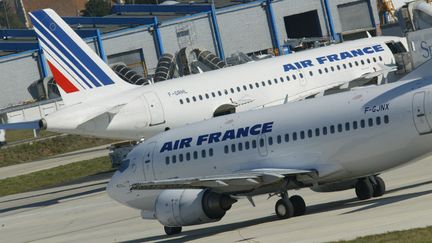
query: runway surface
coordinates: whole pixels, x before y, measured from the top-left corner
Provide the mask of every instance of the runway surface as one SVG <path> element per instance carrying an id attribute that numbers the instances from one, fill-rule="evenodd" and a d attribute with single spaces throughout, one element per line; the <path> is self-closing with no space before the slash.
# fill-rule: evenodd
<path id="1" fill-rule="evenodd" d="M 317 193 L 304 189 L 289 193 L 302 195 L 308 204 L 307 215 L 285 220 L 277 220 L 274 211 L 274 204 L 278 198 L 267 199 L 267 195 L 255 198 L 257 207 L 253 208 L 247 200 L 239 200 L 220 222 L 183 228 L 183 233 L 171 237 L 165 236 L 162 226 L 156 221 L 142 220 L 139 215 L 139 211 L 125 207 L 111 200 L 104 191 L 106 180 L 93 181 L 81 184 L 0 198 L 0 241 L 15 242 L 173 242 L 183 241 L 202 242 L 277 242 L 289 240 L 291 242 L 324 242 L 333 240 L 350 239 L 360 236 L 432 225 L 432 156 L 414 164 L 383 174 L 389 191 L 382 197 L 363 201 L 358 201 L 353 190 L 331 193 Z"/>
<path id="2" fill-rule="evenodd" d="M 59 166 L 81 161 L 88 160 L 100 157 L 107 156 L 110 151 L 106 148 L 110 145 L 104 145 L 96 147 L 77 151 L 76 151 L 54 156 L 42 160 L 25 163 L 4 167 L 0 167 L 0 180 L 6 178 L 26 174 Z"/>

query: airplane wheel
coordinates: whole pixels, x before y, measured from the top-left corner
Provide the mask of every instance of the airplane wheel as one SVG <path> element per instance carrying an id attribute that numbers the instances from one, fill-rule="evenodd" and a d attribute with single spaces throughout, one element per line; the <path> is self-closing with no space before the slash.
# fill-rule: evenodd
<path id="1" fill-rule="evenodd" d="M 290 200 L 284 199 L 280 199 L 276 202 L 275 209 L 276 215 L 281 219 L 286 219 L 292 217 L 294 213 L 294 207 Z"/>
<path id="2" fill-rule="evenodd" d="M 385 182 L 384 181 L 381 177 L 377 176 L 375 178 L 376 184 L 373 185 L 373 197 L 378 197 L 383 196 L 386 190 Z"/>
<path id="3" fill-rule="evenodd" d="M 373 195 L 374 192 L 372 184 L 368 179 L 364 178 L 363 179 L 359 179 L 357 183 L 356 184 L 355 191 L 357 196 L 359 200 L 363 200 L 370 199 Z"/>
<path id="4" fill-rule="evenodd" d="M 295 196 L 291 196 L 289 199 L 293 205 L 294 209 L 293 217 L 304 215 L 306 211 L 306 205 L 304 200 L 301 196 L 297 195 L 293 195 Z"/>
<path id="5" fill-rule="evenodd" d="M 182 227 L 174 227 L 164 226 L 165 233 L 168 235 L 173 235 L 181 233 L 182 229 Z"/>

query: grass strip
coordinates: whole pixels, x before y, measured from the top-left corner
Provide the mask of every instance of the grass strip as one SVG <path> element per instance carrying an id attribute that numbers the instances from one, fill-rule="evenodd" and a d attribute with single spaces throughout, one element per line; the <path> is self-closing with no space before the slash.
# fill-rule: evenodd
<path id="1" fill-rule="evenodd" d="M 432 226 L 428 226 L 430 227 L 412 229 L 408 230 L 390 232 L 382 234 L 373 235 L 356 238 L 357 239 L 346 241 L 338 241 L 337 243 L 383 243 L 389 242 L 394 243 L 404 243 L 408 242 L 417 243 L 424 243 L 428 242 L 428 243 L 432 242 Z"/>
<path id="2" fill-rule="evenodd" d="M 16 146 L 0 149 L 0 167 L 8 166 L 32 161 L 60 154 L 79 150 L 107 144 L 115 142 L 113 140 L 79 136 L 77 135 L 69 135 L 65 136 L 60 136 L 30 143 L 21 144 Z"/>
<path id="3" fill-rule="evenodd" d="M 111 167 L 111 163 L 108 157 L 99 158 L 73 163 L 27 174 L 0 180 L 0 197 L 13 194 L 31 191 L 42 189 L 73 181 L 85 177 L 113 170 Z"/>
<path id="4" fill-rule="evenodd" d="M 11 142 L 23 140 L 28 139 L 33 139 L 34 137 L 33 130 L 10 130 L 6 131 L 6 140 L 7 142 Z M 59 134 L 57 133 L 43 130 L 39 132 L 38 137 L 41 138 L 57 135 Z"/>

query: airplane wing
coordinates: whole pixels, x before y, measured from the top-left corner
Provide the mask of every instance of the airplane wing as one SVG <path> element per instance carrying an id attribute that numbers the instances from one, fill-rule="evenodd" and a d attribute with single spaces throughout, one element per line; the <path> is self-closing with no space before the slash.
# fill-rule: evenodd
<path id="1" fill-rule="evenodd" d="M 169 179 L 135 183 L 130 186 L 130 190 L 150 190 L 173 189 L 201 189 L 210 188 L 216 191 L 225 192 L 241 190 L 250 190 L 265 185 L 274 183 L 284 179 L 286 176 L 303 175 L 308 175 L 312 177 L 316 177 L 316 170 L 289 169 L 263 168 L 246 171 L 241 171 L 237 173 L 202 177 L 180 178 Z"/>

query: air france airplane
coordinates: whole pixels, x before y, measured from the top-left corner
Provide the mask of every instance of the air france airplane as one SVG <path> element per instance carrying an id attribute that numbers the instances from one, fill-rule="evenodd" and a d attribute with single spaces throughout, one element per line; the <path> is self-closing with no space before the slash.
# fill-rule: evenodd
<path id="1" fill-rule="evenodd" d="M 56 132 L 125 139 L 138 139 L 151 136 L 167 129 L 230 113 L 245 111 L 284 103 L 286 100 L 292 101 L 323 94 L 325 90 L 340 87 L 347 87 L 354 83 L 370 81 L 373 77 L 382 77 L 395 63 L 394 54 L 406 51 L 402 39 L 398 37 L 377 37 L 353 41 L 256 62 L 162 82 L 144 86 L 136 86 L 123 81 L 90 48 L 52 9 L 31 12 L 30 16 L 42 48 L 65 103 L 65 107 L 58 111 L 50 114 L 40 121 L 23 124 L 29 129 L 45 129 Z M 9 128 L 16 125 L 4 125 L 0 128 Z"/>
<path id="2" fill-rule="evenodd" d="M 414 160 L 432 151 L 432 78 L 430 74 L 432 62 L 407 76 L 404 81 L 375 87 L 363 87 L 344 93 L 215 118 L 168 131 L 155 136 L 134 148 L 127 156 L 124 163 L 112 178 L 107 187 L 108 196 L 126 205 L 141 210 L 143 219 L 156 219 L 164 226 L 167 234 L 180 233 L 183 226 L 219 221 L 240 196 L 247 196 L 253 205 L 252 197 L 259 194 L 277 194 L 282 198 L 275 203 L 275 213 L 281 219 L 303 215 L 306 211 L 305 201 L 298 195 L 288 196 L 288 190 L 309 187 L 314 191 L 325 192 L 355 188 L 356 195 L 361 200 L 382 196 L 385 192 L 385 183 L 378 175 L 382 172 Z"/>

